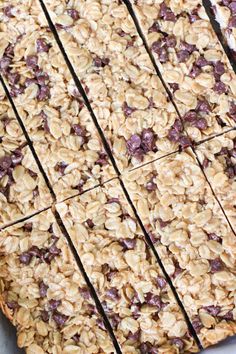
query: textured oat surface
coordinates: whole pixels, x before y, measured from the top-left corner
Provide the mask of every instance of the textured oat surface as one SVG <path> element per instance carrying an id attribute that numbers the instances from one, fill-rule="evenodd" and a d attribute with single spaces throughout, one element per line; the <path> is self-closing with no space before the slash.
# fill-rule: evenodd
<path id="1" fill-rule="evenodd" d="M 51 211 L 46 211 L 18 225 L 1 232 L 0 237 L 1 270 L 0 283 L 0 304 L 3 311 L 16 327 L 18 336 L 18 346 L 26 348 L 26 353 L 32 354 L 55 353 L 74 353 L 113 353 L 114 349 L 106 330 L 98 325 L 101 321 L 97 314 L 95 306 L 86 289 L 83 278 L 78 270 L 68 246 L 60 231 Z"/>
<path id="2" fill-rule="evenodd" d="M 216 35 L 211 25 L 201 1 L 190 0 L 184 1 L 167 0 L 163 1 L 155 0 L 131 0 L 134 9 L 151 50 L 167 84 L 168 83 L 178 107 L 183 116 L 188 133 L 195 141 L 223 131 L 225 126 L 235 126 L 235 117 L 232 110 L 235 105 L 236 84 L 235 75 Z"/>
<path id="3" fill-rule="evenodd" d="M 197 351 L 196 345 L 189 334 L 185 320 L 170 288 L 166 282 L 153 254 L 145 242 L 144 237 L 124 196 L 118 180 L 106 183 L 102 188 L 95 189 L 69 201 L 57 205 L 58 210 L 66 226 L 84 265 L 86 271 L 94 285 L 104 308 L 107 313 L 119 342 L 124 353 L 149 352 L 151 348 L 159 353 L 178 353 L 179 350 L 193 352 Z"/>
<path id="4" fill-rule="evenodd" d="M 123 178 L 128 191 L 144 224 L 152 239 L 157 251 L 165 266 L 182 301 L 196 331 L 204 346 L 216 343 L 229 335 L 234 335 L 236 328 L 234 320 L 236 313 L 234 298 L 236 284 L 235 279 L 235 263 L 236 239 L 224 217 L 197 163 L 190 150 L 164 158 L 127 174 Z"/>
<path id="5" fill-rule="evenodd" d="M 1 21 L 0 28 L 2 60 L 2 65 L 7 62 L 2 72 L 8 85 L 15 104 L 33 143 L 43 167 L 49 178 L 58 200 L 62 200 L 81 191 L 94 186 L 114 176 L 115 172 L 105 152 L 100 139 L 86 107 L 74 86 L 72 78 L 52 34 L 48 29 L 45 17 L 38 2 L 22 2 L 17 3 L 13 10 L 14 16 L 9 18 L 4 13 L 4 7 L 1 11 L 0 16 Z"/>

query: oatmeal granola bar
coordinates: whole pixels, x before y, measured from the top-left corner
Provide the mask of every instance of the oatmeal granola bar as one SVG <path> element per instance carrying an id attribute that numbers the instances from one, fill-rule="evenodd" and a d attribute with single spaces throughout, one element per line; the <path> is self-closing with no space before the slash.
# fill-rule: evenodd
<path id="1" fill-rule="evenodd" d="M 171 290 L 152 252 L 146 244 L 141 230 L 123 193 L 118 180 L 113 180 L 100 187 L 65 202 L 57 204 L 57 209 L 68 231 L 80 257 L 87 273 L 96 290 L 113 328 L 123 353 L 166 353 L 193 352 L 198 351 L 196 344 L 188 331 L 187 325 Z"/>
<path id="2" fill-rule="evenodd" d="M 212 27 L 201 1 L 191 0 L 184 1 L 166 0 L 132 0 L 133 8 L 146 38 L 147 42 L 166 83 L 168 83 L 173 96 L 183 118 L 186 130 L 193 140 L 198 141 L 206 137 L 220 133 L 227 128 L 235 125 L 236 117 L 235 112 L 236 108 L 236 77 Z"/>
<path id="3" fill-rule="evenodd" d="M 128 173 L 123 177 L 124 183 L 140 217 L 167 271 L 203 346 L 206 347 L 214 344 L 236 333 L 236 309 L 234 300 L 236 289 L 236 238 L 230 228 L 203 175 L 201 170 L 190 150 L 164 158 Z"/>
<path id="4" fill-rule="evenodd" d="M 196 148 L 196 152 L 203 167 L 206 175 L 216 195 L 223 207 L 227 216 L 236 233 L 236 215 L 235 210 L 236 206 L 235 202 L 236 194 L 236 178 L 235 180 L 236 172 L 236 131 L 231 131 L 221 136 L 208 141 L 200 145 Z"/>
<path id="5" fill-rule="evenodd" d="M 30 149 L 27 144 L 22 131 L 16 119 L 4 92 L 0 87 L 0 170 L 0 228 L 8 224 L 30 215 L 49 206 L 52 201 L 50 193 L 34 159 Z"/>
<path id="6" fill-rule="evenodd" d="M 0 69 L 8 86 L 19 114 L 23 121 L 44 169 L 48 176 L 58 200 L 62 200 L 94 186 L 113 177 L 115 172 L 103 147 L 101 140 L 88 111 L 84 104 L 82 99 L 75 87 L 70 73 L 65 63 L 62 55 L 45 21 L 45 17 L 38 2 L 27 2 L 19 1 L 11 6 L 11 2 L 5 1 L 0 6 Z"/>
<path id="7" fill-rule="evenodd" d="M 83 85 L 99 123 L 102 128 L 107 139 L 111 146 L 114 157 L 121 171 L 153 159 L 156 153 L 160 156 L 176 150 L 178 146 L 186 144 L 186 136 L 183 136 L 182 127 L 173 105 L 170 101 L 163 86 L 154 69 L 140 37 L 125 5 L 117 0 L 113 1 L 81 0 L 75 2 L 71 1 L 49 1 L 45 3 L 67 54 L 75 70 Z M 173 125 L 174 132 L 170 132 Z"/>
<path id="8" fill-rule="evenodd" d="M 215 16 L 216 21 L 218 22 L 224 35 L 227 42 L 232 51 L 234 58 L 236 58 L 236 2 L 232 0 L 210 0 Z"/>
<path id="9" fill-rule="evenodd" d="M 115 351 L 106 330 L 100 326 L 101 320 L 96 310 L 95 305 L 89 295 L 88 291 L 84 291 L 85 285 L 82 276 L 78 270 L 72 255 L 51 211 L 46 211 L 26 221 L 0 232 L 0 264 L 1 268 L 0 281 L 0 306 L 5 314 L 17 329 L 18 346 L 24 348 L 27 354 L 61 353 L 65 354 L 114 353 Z"/>

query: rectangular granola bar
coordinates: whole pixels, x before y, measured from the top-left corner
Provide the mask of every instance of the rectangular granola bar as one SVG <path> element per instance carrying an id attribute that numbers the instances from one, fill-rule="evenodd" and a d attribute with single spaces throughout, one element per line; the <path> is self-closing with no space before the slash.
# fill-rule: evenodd
<path id="1" fill-rule="evenodd" d="M 236 234 L 236 206 L 235 202 L 236 196 L 236 182 L 235 178 L 236 172 L 236 131 L 232 131 L 221 136 L 208 141 L 200 145 L 196 148 L 196 152 L 203 167 L 207 177 L 216 195 L 223 207 L 227 216 L 233 227 Z"/>
<path id="2" fill-rule="evenodd" d="M 44 15 L 38 2 L 26 3 L 21 0 L 10 6 L 6 0 L 0 7 L 0 28 L 1 46 L 0 65 L 1 71 L 7 83 L 17 109 L 25 125 L 42 165 L 48 176 L 58 200 L 62 200 L 94 186 L 113 177 L 115 172 L 106 154 L 101 140 L 88 111 L 84 104 L 82 99 L 75 87 L 71 76 L 52 34 L 49 29 Z"/>
<path id="3" fill-rule="evenodd" d="M 185 145 L 186 141 L 174 107 L 170 101 L 163 86 L 156 73 L 139 35 L 125 5 L 118 0 L 112 1 L 80 0 L 75 3 L 44 1 L 68 56 L 75 70 L 83 85 L 99 123 L 111 147 L 120 171 L 134 167 L 141 163 L 152 160 L 156 155 L 161 156 L 178 149 L 179 144 Z M 174 134 L 170 130 L 174 124 Z"/>
<path id="4" fill-rule="evenodd" d="M 182 313 L 168 284 L 153 254 L 145 242 L 144 237 L 129 205 L 126 200 L 118 180 L 113 180 L 100 187 L 65 202 L 56 205 L 57 209 L 66 226 L 87 273 L 96 290 L 113 328 L 123 353 L 161 353 L 198 352 L 197 346 L 189 333 Z"/>
<path id="5" fill-rule="evenodd" d="M 51 205 L 52 200 L 50 193 L 34 159 L 30 149 L 27 144 L 21 128 L 16 119 L 9 103 L 1 87 L 0 90 L 0 173 L 0 228 L 8 224 L 30 215 Z"/>
<path id="6" fill-rule="evenodd" d="M 173 95 L 175 101 L 183 117 L 186 130 L 193 140 L 197 141 L 224 131 L 228 127 L 235 126 L 236 116 L 236 102 L 235 98 L 236 90 L 236 76 L 212 27 L 201 1 L 149 0 L 131 0 L 134 10 L 151 51 L 161 72 Z"/>
<path id="7" fill-rule="evenodd" d="M 115 350 L 105 328 L 100 328 L 101 320 L 96 310 L 95 305 L 88 292 L 84 292 L 85 286 L 84 281 L 76 265 L 70 250 L 59 228 L 51 211 L 46 211 L 22 223 L 9 228 L 0 233 L 0 264 L 1 268 L 0 281 L 0 306 L 5 314 L 17 329 L 18 346 L 25 349 L 27 354 L 61 353 L 66 354 L 108 353 L 113 354 Z"/>
<path id="8" fill-rule="evenodd" d="M 220 26 L 224 36 L 228 44 L 232 51 L 234 60 L 236 57 L 236 5 L 235 1 L 231 0 L 222 0 L 224 1 L 216 0 L 210 0 L 215 17 L 216 21 L 218 22 Z"/>
<path id="9" fill-rule="evenodd" d="M 215 344 L 229 336 L 236 334 L 236 311 L 234 298 L 236 289 L 235 273 L 236 269 L 236 237 L 232 232 L 218 204 L 215 199 L 207 182 L 195 158 L 190 150 L 164 158 L 128 173 L 123 177 L 124 183 L 140 217 L 165 267 L 192 323 L 204 347 Z"/>

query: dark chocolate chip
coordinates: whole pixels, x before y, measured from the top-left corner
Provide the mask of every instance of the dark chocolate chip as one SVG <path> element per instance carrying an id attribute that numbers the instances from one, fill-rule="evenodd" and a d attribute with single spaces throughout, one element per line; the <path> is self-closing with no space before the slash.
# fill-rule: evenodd
<path id="1" fill-rule="evenodd" d="M 50 47 L 49 43 L 48 45 L 46 41 L 46 40 L 42 38 L 38 38 L 36 41 L 36 49 L 38 53 L 47 52 L 49 51 Z"/>
<path id="2" fill-rule="evenodd" d="M 27 265 L 29 265 L 31 261 L 32 257 L 32 255 L 31 255 L 27 252 L 23 252 L 19 257 L 20 263 Z"/>
<path id="3" fill-rule="evenodd" d="M 41 298 L 45 298 L 47 295 L 48 286 L 42 281 L 39 283 L 39 293 Z"/>
<path id="4" fill-rule="evenodd" d="M 57 300 L 51 299 L 50 301 L 49 299 L 48 306 L 49 311 L 55 311 L 61 304 L 61 300 Z"/>
<path id="5" fill-rule="evenodd" d="M 70 17 L 74 20 L 75 20 L 75 21 L 79 19 L 79 14 L 77 10 L 75 9 L 68 9 L 67 12 Z"/>
<path id="6" fill-rule="evenodd" d="M 52 315 L 52 319 L 55 321 L 58 326 L 59 327 L 60 327 L 64 326 L 69 317 L 57 311 L 54 311 Z"/>

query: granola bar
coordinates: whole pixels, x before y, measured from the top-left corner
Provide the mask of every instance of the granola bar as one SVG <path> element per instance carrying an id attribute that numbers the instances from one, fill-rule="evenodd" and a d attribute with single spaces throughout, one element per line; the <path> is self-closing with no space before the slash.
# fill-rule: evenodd
<path id="1" fill-rule="evenodd" d="M 214 12 L 216 21 L 218 22 L 224 35 L 229 47 L 231 48 L 234 58 L 236 57 L 236 6 L 235 1 L 229 0 L 225 0 L 221 1 L 217 0 L 210 0 L 212 5 L 212 8 Z"/>
<path id="2" fill-rule="evenodd" d="M 48 176 L 58 200 L 62 200 L 94 186 L 113 177 L 115 172 L 103 147 L 101 140 L 88 111 L 84 104 L 82 99 L 75 87 L 71 76 L 52 34 L 48 28 L 45 17 L 38 2 L 30 3 L 19 1 L 6 11 L 8 2 L 6 1 L 0 7 L 0 22 L 1 52 L 0 67 L 8 86 L 19 114 L 23 121 L 44 169 Z"/>
<path id="3" fill-rule="evenodd" d="M 235 75 L 220 43 L 213 29 L 201 1 L 186 1 L 164 0 L 132 0 L 133 8 L 158 66 L 173 95 L 175 101 L 183 118 L 186 130 L 191 138 L 196 141 L 222 132 L 228 127 L 234 126 L 236 117 L 234 113 L 236 105 L 235 94 L 236 94 Z"/>
<path id="4" fill-rule="evenodd" d="M 198 351 L 196 344 L 190 335 L 185 320 L 170 288 L 160 269 L 152 252 L 146 245 L 143 235 L 130 207 L 127 202 L 121 188 L 118 180 L 113 180 L 100 187 L 65 202 L 57 204 L 57 209 L 72 239 L 86 271 L 97 292 L 113 328 L 123 353 L 167 353 L 194 352 Z"/>
<path id="5" fill-rule="evenodd" d="M 75 2 L 58 1 L 44 1 L 68 56 L 75 70 L 83 85 L 99 123 L 111 147 L 120 171 L 131 168 L 139 164 L 152 160 L 157 155 L 161 156 L 170 152 L 177 150 L 179 145 L 185 145 L 186 141 L 174 107 L 170 101 L 163 86 L 156 73 L 139 35 L 125 5 L 118 1 L 79 0 Z M 174 124 L 174 129 L 170 134 L 170 131 Z"/>
<path id="6" fill-rule="evenodd" d="M 96 310 L 95 305 L 89 295 L 88 291 L 84 292 L 85 286 L 83 278 L 78 270 L 72 255 L 51 211 L 49 210 L 13 227 L 8 228 L 0 233 L 0 263 L 1 267 L 0 282 L 0 306 L 5 314 L 17 329 L 18 346 L 25 349 L 27 354 L 62 353 L 66 354 L 109 353 L 115 353 L 113 346 L 106 330 L 100 327 L 101 320 Z"/>
<path id="7" fill-rule="evenodd" d="M 236 170 L 236 131 L 232 131 L 221 136 L 203 143 L 196 148 L 196 152 L 203 167 L 207 177 L 216 195 L 223 207 L 227 216 L 236 233 L 236 219 L 235 210 L 236 206 L 235 202 L 236 192 L 236 184 L 235 180 Z"/>
<path id="8" fill-rule="evenodd" d="M 203 346 L 206 347 L 214 344 L 236 333 L 236 311 L 234 298 L 236 287 L 235 275 L 236 271 L 236 238 L 225 219 L 224 215 L 219 207 L 203 174 L 190 150 L 164 158 L 128 173 L 123 177 L 127 190 L 146 229 L 167 271 Z"/>
<path id="9" fill-rule="evenodd" d="M 2 89 L 0 87 L 0 98 L 1 102 L 0 107 L 0 211 L 0 228 L 8 224 L 30 215 L 49 206 L 52 201 L 50 193 L 34 159 L 30 149 L 27 145 L 21 129 L 8 102 Z"/>

